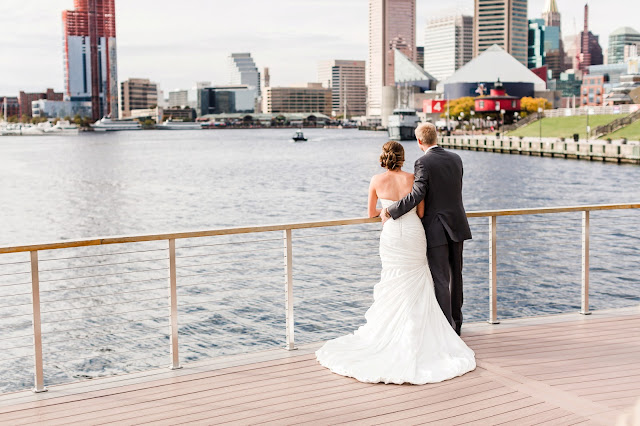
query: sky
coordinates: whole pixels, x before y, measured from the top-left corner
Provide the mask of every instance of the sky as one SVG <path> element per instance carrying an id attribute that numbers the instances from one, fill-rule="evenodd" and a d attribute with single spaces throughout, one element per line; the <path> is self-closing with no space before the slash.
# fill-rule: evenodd
<path id="1" fill-rule="evenodd" d="M 227 84 L 229 77 L 227 56 L 233 52 L 251 52 L 258 68 L 269 67 L 273 86 L 304 83 L 317 80 L 317 61 L 332 59 L 366 60 L 368 52 L 368 0 L 179 0 L 116 0 L 118 61 L 118 74 L 120 82 L 129 78 L 149 78 L 160 85 L 164 91 L 193 88 L 196 81 L 209 81 L 215 84 Z M 3 58 L 0 68 L 0 95 L 14 96 L 21 90 L 38 92 L 50 87 L 60 91 L 64 90 L 63 71 L 63 44 L 61 11 L 73 8 L 73 0 L 22 0 L 18 2 L 3 0 L 0 4 L 0 52 Z M 597 0 L 590 3 L 590 29 L 599 36 L 604 49 L 610 32 L 622 26 L 631 26 L 638 30 L 637 18 L 640 14 L 640 2 L 627 0 Z M 429 18 L 458 11 L 473 15 L 473 0 L 417 0 L 417 40 L 419 46 L 424 38 L 424 26 Z M 584 0 L 556 0 L 562 16 L 563 37 L 582 28 Z M 539 18 L 546 0 L 528 0 L 529 17 Z"/>

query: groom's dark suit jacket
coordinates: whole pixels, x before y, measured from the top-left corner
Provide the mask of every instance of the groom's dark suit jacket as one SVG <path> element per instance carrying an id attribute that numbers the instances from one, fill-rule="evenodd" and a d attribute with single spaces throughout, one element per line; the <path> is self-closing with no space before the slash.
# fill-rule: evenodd
<path id="1" fill-rule="evenodd" d="M 429 248 L 448 244 L 446 234 L 454 242 L 460 242 L 472 238 L 462 199 L 462 189 L 463 167 L 461 158 L 456 154 L 435 146 L 417 160 L 414 166 L 415 179 L 412 192 L 387 209 L 394 220 L 403 215 L 419 204 L 420 201 L 425 200 L 425 213 L 422 220 L 426 233 L 427 243 Z"/>

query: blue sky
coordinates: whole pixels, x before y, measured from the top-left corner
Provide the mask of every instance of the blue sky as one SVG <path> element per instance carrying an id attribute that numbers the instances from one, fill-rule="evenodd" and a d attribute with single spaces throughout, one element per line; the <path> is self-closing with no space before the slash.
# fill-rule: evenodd
<path id="1" fill-rule="evenodd" d="M 317 62 L 326 59 L 367 59 L 368 0 L 238 0 L 231 2 L 224 0 L 116 0 L 117 19 L 119 80 L 135 77 L 149 78 L 159 83 L 165 92 L 177 88 L 190 89 L 198 81 L 210 81 L 216 84 L 226 84 L 228 79 L 227 57 L 230 52 L 250 51 L 259 67 L 270 66 L 272 86 L 316 81 Z M 0 69 L 0 95 L 15 95 L 19 90 L 40 91 L 48 87 L 63 90 L 62 34 L 61 11 L 73 8 L 73 0 L 22 0 L 18 2 L 0 1 L 0 49 L 3 59 Z M 640 14 L 640 2 L 624 0 L 599 1 L 590 3 L 590 27 L 605 43 L 610 32 L 621 26 L 632 26 L 638 29 L 637 18 Z M 472 14 L 474 0 L 418 0 L 417 41 L 422 42 L 425 23 L 430 17 L 457 10 Z M 581 30 L 584 0 L 557 0 L 563 18 L 563 35 L 572 34 L 575 26 Z M 529 17 L 539 17 L 545 0 L 529 0 Z"/>

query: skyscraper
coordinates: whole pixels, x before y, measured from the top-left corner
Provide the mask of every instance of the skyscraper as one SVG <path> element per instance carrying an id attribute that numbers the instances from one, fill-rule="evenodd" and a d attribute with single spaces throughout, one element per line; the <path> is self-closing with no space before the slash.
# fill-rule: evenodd
<path id="1" fill-rule="evenodd" d="M 398 49 L 414 62 L 416 58 L 415 24 L 416 20 L 416 0 L 369 0 L 369 58 L 367 65 L 366 83 L 368 88 L 367 109 L 367 115 L 380 117 L 382 105 L 382 87 L 395 85 L 394 66 L 394 49 Z"/>
<path id="2" fill-rule="evenodd" d="M 543 19 L 534 19 L 529 21 L 528 50 L 528 68 L 532 69 L 535 68 L 540 68 L 546 64 L 545 45 L 545 37 L 546 27 Z M 545 75 L 545 80 L 548 78 Z"/>
<path id="3" fill-rule="evenodd" d="M 425 29 L 425 53 L 424 68 L 439 81 L 443 81 L 472 59 L 473 55 L 473 16 L 453 15 L 434 19 L 428 22 Z"/>
<path id="4" fill-rule="evenodd" d="M 557 4 L 555 0 L 547 0 L 542 16 L 545 25 L 544 44 L 544 52 L 546 59 L 546 64 L 552 75 L 553 80 L 559 78 L 560 73 L 566 70 L 565 63 L 565 56 L 564 47 L 561 30 L 561 16 L 558 10 Z"/>
<path id="5" fill-rule="evenodd" d="M 115 8 L 114 0 L 74 0 L 74 10 L 63 11 L 62 15 L 64 32 L 64 51 L 65 93 L 71 100 L 86 101 L 91 101 L 92 109 L 92 118 L 95 120 L 108 115 L 116 116 L 118 111 L 118 92 L 117 69 Z"/>
<path id="6" fill-rule="evenodd" d="M 609 45 L 607 54 L 608 58 L 608 64 L 614 64 L 624 62 L 624 48 L 628 45 L 640 45 L 640 33 L 632 28 L 628 27 L 622 27 L 611 33 L 609 37 Z"/>
<path id="7" fill-rule="evenodd" d="M 332 89 L 332 111 L 341 116 L 345 111 L 348 116 L 366 115 L 365 61 L 341 60 L 332 60 L 330 61 L 321 61 L 318 66 L 318 80 L 324 87 Z"/>
<path id="8" fill-rule="evenodd" d="M 474 58 L 493 45 L 496 44 L 512 55 L 525 66 L 527 65 L 528 29 L 527 0 L 475 0 L 474 29 Z"/>
<path id="9" fill-rule="evenodd" d="M 229 57 L 229 68 L 230 76 L 229 83 L 233 85 L 245 85 L 257 89 L 258 96 L 260 93 L 260 73 L 255 63 L 251 57 L 251 53 L 232 53 Z"/>
<path id="10" fill-rule="evenodd" d="M 584 13 L 584 29 L 580 34 L 577 58 L 577 68 L 583 72 L 588 73 L 588 67 L 591 65 L 598 65 L 603 64 L 603 58 L 602 49 L 599 43 L 599 37 L 590 31 L 588 25 L 588 4 L 585 4 Z"/>

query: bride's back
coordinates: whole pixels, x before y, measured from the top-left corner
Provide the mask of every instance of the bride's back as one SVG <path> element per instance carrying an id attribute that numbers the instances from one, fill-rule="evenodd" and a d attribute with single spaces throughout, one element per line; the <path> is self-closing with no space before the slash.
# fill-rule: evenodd
<path id="1" fill-rule="evenodd" d="M 378 198 L 396 201 L 401 199 L 411 192 L 412 187 L 414 180 L 414 175 L 410 173 L 400 170 L 395 171 L 388 171 L 374 176 L 373 183 Z"/>

